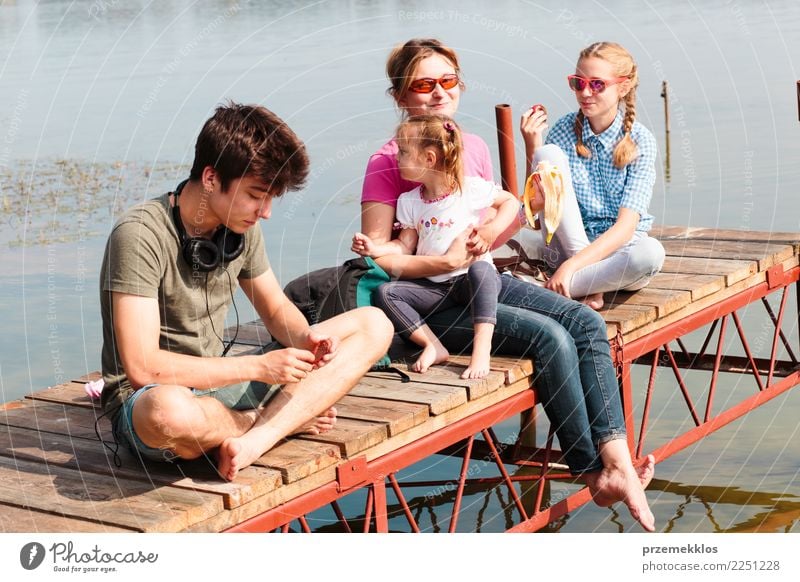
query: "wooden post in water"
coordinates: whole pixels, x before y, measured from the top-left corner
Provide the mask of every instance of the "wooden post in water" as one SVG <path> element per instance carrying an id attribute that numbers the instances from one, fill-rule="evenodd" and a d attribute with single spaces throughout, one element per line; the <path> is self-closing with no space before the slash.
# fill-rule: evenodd
<path id="1" fill-rule="evenodd" d="M 512 110 L 510 104 L 498 104 L 495 108 L 502 186 L 505 190 L 510 192 L 519 199 L 521 197 L 518 188 L 515 155 Z M 521 413 L 520 418 L 520 432 L 519 439 L 523 445 L 532 447 L 536 445 L 535 408 Z"/>
<path id="2" fill-rule="evenodd" d="M 798 109 L 798 119 L 800 122 L 800 80 L 798 80 L 797 83 L 797 91 Z"/>
<path id="3" fill-rule="evenodd" d="M 511 106 L 507 104 L 498 104 L 495 109 L 499 152 L 501 171 L 502 187 L 513 194 L 520 199 L 517 183 L 513 130 L 512 111 Z"/>
<path id="4" fill-rule="evenodd" d="M 669 102 L 668 83 L 665 79 L 662 83 L 662 91 L 661 95 L 664 100 L 665 126 L 666 145 L 665 164 L 665 181 L 669 182 L 671 177 L 670 168 L 670 134 L 669 111 Z"/>

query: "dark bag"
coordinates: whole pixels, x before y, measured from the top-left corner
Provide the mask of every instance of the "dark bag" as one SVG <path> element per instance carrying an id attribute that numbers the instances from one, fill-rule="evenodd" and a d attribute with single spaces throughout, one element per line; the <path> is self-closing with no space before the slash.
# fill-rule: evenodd
<path id="1" fill-rule="evenodd" d="M 355 308 L 373 305 L 371 297 L 376 288 L 391 279 L 372 259 L 363 257 L 346 261 L 342 266 L 319 269 L 298 277 L 286 285 L 284 291 L 289 298 L 299 309 L 311 325 L 318 323 Z"/>
<path id="2" fill-rule="evenodd" d="M 295 304 L 311 325 L 318 323 L 355 308 L 373 305 L 372 294 L 382 284 L 391 280 L 387 273 L 370 258 L 361 257 L 346 261 L 342 266 L 319 269 L 298 277 L 286 285 L 284 291 L 288 298 Z M 392 370 L 400 374 L 405 383 L 409 377 L 400 371 L 390 367 L 389 355 L 384 355 L 373 367 L 373 369 Z"/>

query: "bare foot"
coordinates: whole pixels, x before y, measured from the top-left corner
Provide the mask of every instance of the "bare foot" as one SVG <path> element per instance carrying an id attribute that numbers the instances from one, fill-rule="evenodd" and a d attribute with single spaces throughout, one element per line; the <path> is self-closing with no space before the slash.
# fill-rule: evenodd
<path id="1" fill-rule="evenodd" d="M 247 440 L 240 437 L 233 437 L 225 440 L 219 447 L 217 452 L 218 460 L 218 465 L 217 470 L 221 477 L 229 481 L 233 481 L 240 470 L 252 464 L 264 452 L 254 449 L 248 445 Z"/>
<path id="2" fill-rule="evenodd" d="M 337 418 L 337 411 L 335 407 L 331 407 L 320 415 L 291 433 L 292 435 L 301 434 L 306 434 L 319 435 L 327 433 L 329 431 L 335 426 Z"/>
<path id="3" fill-rule="evenodd" d="M 486 377 L 490 370 L 490 354 L 478 354 L 473 351 L 469 365 L 465 371 L 459 376 L 463 379 L 478 379 Z"/>
<path id="4" fill-rule="evenodd" d="M 654 459 L 651 454 L 638 470 L 634 470 L 632 466 L 628 468 L 614 466 L 605 468 L 598 472 L 590 473 L 585 475 L 585 481 L 589 488 L 596 504 L 602 507 L 607 507 L 621 500 L 627 507 L 632 517 L 641 524 L 646 531 L 655 531 L 655 520 L 647 502 L 644 489 L 653 477 L 654 473 Z"/>
<path id="5" fill-rule="evenodd" d="M 597 293 L 585 297 L 580 301 L 594 310 L 600 310 L 604 305 L 603 293 Z"/>
<path id="6" fill-rule="evenodd" d="M 431 343 L 425 346 L 421 354 L 417 360 L 412 366 L 412 371 L 420 373 L 426 372 L 431 365 L 442 363 L 447 361 L 449 357 L 449 352 L 442 346 L 437 346 Z"/>

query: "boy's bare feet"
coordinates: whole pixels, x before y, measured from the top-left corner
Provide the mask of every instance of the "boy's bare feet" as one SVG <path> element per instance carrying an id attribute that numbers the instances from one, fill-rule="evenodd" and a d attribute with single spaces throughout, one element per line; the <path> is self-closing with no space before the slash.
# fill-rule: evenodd
<path id="1" fill-rule="evenodd" d="M 299 434 L 307 434 L 318 435 L 327 433 L 329 431 L 335 426 L 337 418 L 337 411 L 335 407 L 331 407 L 320 415 L 298 429 L 291 433 L 292 435 Z"/>
<path id="2" fill-rule="evenodd" d="M 442 363 L 447 361 L 449 357 L 449 352 L 440 343 L 437 345 L 433 343 L 429 343 L 424 348 L 418 359 L 414 363 L 411 368 L 413 372 L 425 373 L 431 365 Z"/>
<path id="3" fill-rule="evenodd" d="M 584 479 L 591 492 L 595 503 L 602 507 L 607 507 L 621 500 L 627 507 L 632 517 L 641 524 L 644 529 L 651 532 L 655 530 L 655 520 L 647 502 L 644 490 L 653 478 L 655 461 L 653 456 L 649 455 L 643 465 L 637 469 L 630 465 L 607 465 L 601 471 L 586 474 Z"/>
<path id="4" fill-rule="evenodd" d="M 580 301 L 591 308 L 597 311 L 601 309 L 604 305 L 603 293 L 597 293 L 585 297 Z"/>

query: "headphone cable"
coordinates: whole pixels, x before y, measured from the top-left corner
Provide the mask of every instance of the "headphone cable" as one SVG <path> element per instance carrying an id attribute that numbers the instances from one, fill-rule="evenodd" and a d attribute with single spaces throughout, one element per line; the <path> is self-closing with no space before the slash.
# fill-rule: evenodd
<path id="1" fill-rule="evenodd" d="M 212 316 L 211 318 L 208 295 L 208 271 L 206 275 L 205 294 L 207 313 L 214 334 L 224 346 L 221 357 L 225 357 L 237 340 L 240 327 L 240 321 L 238 312 L 233 293 L 233 288 L 231 275 L 227 269 L 223 267 L 222 269 L 228 277 L 229 287 L 229 292 L 236 319 L 236 328 L 233 337 L 226 346 L 224 340 L 217 332 L 214 325 Z"/>

